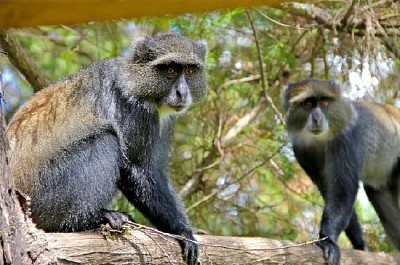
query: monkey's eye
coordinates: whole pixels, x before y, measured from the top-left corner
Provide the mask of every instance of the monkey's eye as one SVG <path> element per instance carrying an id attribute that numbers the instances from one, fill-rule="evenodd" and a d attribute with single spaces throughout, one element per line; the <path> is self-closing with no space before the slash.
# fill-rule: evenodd
<path id="1" fill-rule="evenodd" d="M 175 77 L 177 73 L 175 69 L 176 68 L 171 67 L 167 67 L 165 70 L 165 72 L 167 76 L 167 77 L 172 78 L 174 78 Z"/>
<path id="2" fill-rule="evenodd" d="M 328 107 L 329 103 L 328 105 L 328 101 L 321 101 L 320 103 L 320 107 L 323 108 L 324 108 Z"/>
<path id="3" fill-rule="evenodd" d="M 308 97 L 310 98 L 305 99 L 303 103 L 304 108 L 308 111 L 309 111 L 316 107 L 317 103 L 317 99 L 313 97 Z"/>
<path id="4" fill-rule="evenodd" d="M 189 67 L 185 69 L 185 75 L 188 76 L 193 76 L 195 71 L 193 67 Z"/>
<path id="5" fill-rule="evenodd" d="M 306 101 L 305 103 L 304 101 L 304 106 L 306 110 L 311 110 L 313 107 L 313 103 L 310 101 Z"/>

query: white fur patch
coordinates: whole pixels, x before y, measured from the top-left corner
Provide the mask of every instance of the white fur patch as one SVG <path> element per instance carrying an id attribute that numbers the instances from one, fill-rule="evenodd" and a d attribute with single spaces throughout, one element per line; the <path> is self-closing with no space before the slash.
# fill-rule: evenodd
<path id="1" fill-rule="evenodd" d="M 328 130 L 322 132 L 318 134 L 315 134 L 311 132 L 305 128 L 303 128 L 300 132 L 291 134 L 289 132 L 289 136 L 292 138 L 292 141 L 299 142 L 306 146 L 315 145 L 319 146 L 324 145 L 325 142 L 329 141 L 332 137 Z"/>

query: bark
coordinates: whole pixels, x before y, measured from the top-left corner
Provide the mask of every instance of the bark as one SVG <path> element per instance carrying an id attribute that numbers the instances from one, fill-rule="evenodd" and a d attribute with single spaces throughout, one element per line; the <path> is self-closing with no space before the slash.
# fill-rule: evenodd
<path id="1" fill-rule="evenodd" d="M 33 264 L 47 264 L 52 258 L 51 254 L 46 248 L 47 241 L 43 233 L 35 229 L 30 219 L 26 218 L 22 211 L 13 187 L 13 183 L 10 179 L 10 171 L 8 163 L 9 159 L 8 154 L 8 145 L 5 130 L 6 127 L 3 112 L 3 90 L 1 72 L 0 74 L 0 265 L 11 264 L 17 265 L 22 264 L 26 265 Z M 37 263 L 38 259 L 41 255 L 46 258 L 46 262 L 42 259 L 43 263 Z"/>
<path id="2" fill-rule="evenodd" d="M 58 233 L 46 233 L 48 243 L 47 249 L 56 257 L 59 264 L 185 264 L 181 257 L 181 250 L 178 243 L 170 237 L 145 229 L 136 230 L 124 235 L 105 236 L 98 233 L 89 232 L 64 234 Z M 305 244 L 295 245 L 289 242 L 284 242 L 263 238 L 208 236 L 196 236 L 201 245 L 201 264 L 321 264 L 325 264 L 321 249 L 313 244 Z M 387 254 L 349 250 L 344 250 L 342 256 L 342 264 L 371 264 L 372 259 L 376 265 L 385 264 L 400 264 L 400 254 L 391 255 Z"/>

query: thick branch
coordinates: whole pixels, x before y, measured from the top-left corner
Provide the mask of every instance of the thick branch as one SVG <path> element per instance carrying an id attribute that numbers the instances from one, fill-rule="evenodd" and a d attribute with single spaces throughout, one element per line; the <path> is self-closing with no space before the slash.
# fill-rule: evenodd
<path id="1" fill-rule="evenodd" d="M 185 264 L 181 257 L 181 250 L 177 242 L 167 237 L 152 232 L 139 230 L 126 235 L 119 235 L 112 239 L 107 240 L 98 233 L 78 233 L 62 234 L 52 233 L 46 234 L 48 242 L 48 250 L 57 258 L 58 264 L 161 264 Z M 202 264 L 319 264 L 325 264 L 320 248 L 313 244 L 306 244 L 296 245 L 292 243 L 262 238 L 229 237 L 213 236 L 196 236 L 201 244 L 201 258 Z M 400 264 L 400 254 L 394 255 L 348 250 L 343 252 L 341 264 L 370 264 L 371 260 L 376 264 Z"/>
<path id="2" fill-rule="evenodd" d="M 29 55 L 25 52 L 18 42 L 14 34 L 10 31 L 0 31 L 0 45 L 7 54 L 10 61 L 19 71 L 26 79 L 30 83 L 34 90 L 36 92 L 49 85 L 50 81 L 49 77 L 45 75 L 33 61 Z"/>

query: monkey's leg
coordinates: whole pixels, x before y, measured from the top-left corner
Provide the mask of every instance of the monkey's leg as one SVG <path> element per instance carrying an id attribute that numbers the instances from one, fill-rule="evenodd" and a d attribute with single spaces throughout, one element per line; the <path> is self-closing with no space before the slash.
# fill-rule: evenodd
<path id="1" fill-rule="evenodd" d="M 34 222 L 41 228 L 47 231 L 79 231 L 91 229 L 97 227 L 101 223 L 110 219 L 110 222 L 118 222 L 118 217 L 105 209 L 110 203 L 115 190 L 116 180 L 119 176 L 119 162 L 120 152 L 117 137 L 107 131 L 102 133 L 90 136 L 60 151 L 53 159 L 49 160 L 45 167 L 41 170 L 39 178 L 32 195 L 32 217 Z"/>
<path id="2" fill-rule="evenodd" d="M 369 186 L 364 186 L 365 190 L 378 215 L 387 235 L 395 247 L 400 250 L 400 220 L 399 222 L 400 214 L 400 210 L 397 205 L 398 203 L 397 193 L 396 191 L 394 195 L 389 189 L 385 188 L 375 189 Z"/>
<path id="3" fill-rule="evenodd" d="M 352 216 L 349 223 L 349 224 L 345 230 L 347 236 L 355 249 L 364 250 L 366 250 L 365 240 L 364 242 L 362 230 L 359 222 L 358 221 L 357 215 L 354 209 L 353 210 Z"/>
<path id="4" fill-rule="evenodd" d="M 133 167 L 131 173 L 121 177 L 121 181 L 118 186 L 124 194 L 152 224 L 162 231 L 183 236 L 191 241 L 181 240 L 179 242 L 182 248 L 183 256 L 187 263 L 191 265 L 197 263 L 198 253 L 198 245 L 194 243 L 195 239 L 184 208 L 183 204 L 170 184 L 166 175 L 159 170 L 147 169 L 140 169 Z"/>

